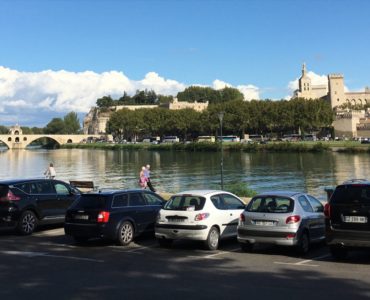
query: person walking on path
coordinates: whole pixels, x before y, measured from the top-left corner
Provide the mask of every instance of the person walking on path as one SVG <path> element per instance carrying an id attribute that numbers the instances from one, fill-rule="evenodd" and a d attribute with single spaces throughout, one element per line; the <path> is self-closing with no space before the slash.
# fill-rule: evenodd
<path id="1" fill-rule="evenodd" d="M 48 168 L 45 170 L 44 174 L 46 177 L 46 178 L 50 179 L 54 179 L 56 175 L 56 173 L 55 169 L 53 165 L 53 163 L 50 163 Z"/>
<path id="2" fill-rule="evenodd" d="M 144 173 L 147 180 L 147 185 L 152 192 L 156 192 L 156 191 L 152 185 L 150 178 L 150 165 L 148 164 L 147 163 Z"/>
<path id="3" fill-rule="evenodd" d="M 142 189 L 146 189 L 147 187 L 147 177 L 145 175 L 145 170 L 146 170 L 145 166 L 143 166 L 139 174 L 139 184 Z"/>

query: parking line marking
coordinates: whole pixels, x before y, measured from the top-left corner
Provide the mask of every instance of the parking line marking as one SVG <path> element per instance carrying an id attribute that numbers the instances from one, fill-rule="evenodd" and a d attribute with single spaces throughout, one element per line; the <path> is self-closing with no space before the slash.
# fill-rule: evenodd
<path id="1" fill-rule="evenodd" d="M 58 229 L 53 229 L 49 230 L 41 231 L 33 234 L 33 236 L 51 236 L 60 235 L 64 235 L 64 230 L 60 228 L 56 228 Z"/>
<path id="2" fill-rule="evenodd" d="M 153 246 L 157 244 L 151 244 L 147 246 L 135 247 L 134 249 L 124 250 L 129 248 L 122 248 L 122 246 L 119 246 L 113 248 L 116 250 L 122 250 L 117 252 L 121 252 L 130 253 L 135 252 L 141 250 L 149 249 Z M 116 248 L 119 247 L 121 248 Z"/>
<path id="3" fill-rule="evenodd" d="M 71 256 L 57 255 L 55 255 L 43 252 L 39 252 L 21 251 L 1 251 L 0 253 L 8 255 L 15 255 L 22 256 L 30 258 L 35 257 L 46 257 L 59 258 L 75 260 L 87 261 L 92 262 L 96 262 L 103 263 L 104 261 L 105 260 L 100 260 L 88 258 Z"/>
<path id="4" fill-rule="evenodd" d="M 305 264 L 294 263 L 280 262 L 274 262 L 274 264 L 286 265 L 299 266 L 315 267 L 319 267 L 319 265 Z"/>
<path id="5" fill-rule="evenodd" d="M 219 255 L 228 253 L 229 252 L 235 252 L 241 249 L 240 248 L 239 246 L 238 248 L 232 249 L 225 251 L 220 251 L 214 254 L 206 255 L 207 256 L 203 256 L 200 258 L 211 259 Z"/>
<path id="6" fill-rule="evenodd" d="M 308 264 L 308 263 L 325 258 L 329 257 L 331 255 L 328 254 L 324 255 L 312 258 L 313 259 L 304 260 L 297 262 L 293 263 L 281 262 L 275 262 L 273 263 L 277 264 L 291 265 L 300 266 L 319 267 L 319 265 Z"/>

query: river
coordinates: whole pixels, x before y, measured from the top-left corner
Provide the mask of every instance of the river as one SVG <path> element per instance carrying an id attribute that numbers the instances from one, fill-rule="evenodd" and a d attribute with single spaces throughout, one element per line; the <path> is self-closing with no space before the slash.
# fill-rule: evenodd
<path id="1" fill-rule="evenodd" d="M 206 152 L 181 152 L 137 150 L 133 151 L 121 150 L 59 149 L 55 150 L 33 149 L 24 150 L 0 150 L 0 179 L 42 177 L 44 171 L 50 162 L 53 162 L 57 172 L 57 178 L 65 181 L 74 180 L 91 180 L 101 188 L 137 188 L 137 184 L 139 171 L 142 165 L 150 164 L 152 169 L 152 183 L 159 191 L 176 192 L 188 189 L 209 188 L 220 188 L 220 153 Z M 246 183 L 253 189 L 259 192 L 271 190 L 287 190 L 306 191 L 322 200 L 325 199 L 324 187 L 335 185 L 351 178 L 369 178 L 370 154 L 347 154 L 331 152 L 315 153 L 258 153 L 228 152 L 224 151 L 224 184 L 237 182 Z"/>

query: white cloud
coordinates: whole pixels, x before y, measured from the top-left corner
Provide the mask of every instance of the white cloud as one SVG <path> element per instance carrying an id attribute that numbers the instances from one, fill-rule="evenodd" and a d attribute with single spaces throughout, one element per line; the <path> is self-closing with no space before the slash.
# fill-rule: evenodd
<path id="1" fill-rule="evenodd" d="M 188 86 L 175 80 L 163 78 L 157 72 L 148 72 L 142 80 L 133 80 L 127 77 L 123 72 L 113 71 L 98 73 L 91 71 L 77 72 L 45 70 L 40 72 L 21 72 L 0 66 L 0 125 L 7 125 L 14 120 L 25 126 L 44 126 L 54 117 L 60 117 L 71 111 L 77 112 L 81 116 L 88 112 L 92 106 L 95 106 L 98 98 L 108 95 L 115 99 L 119 98 L 125 92 L 132 96 L 138 90 L 153 90 L 158 94 L 175 96 L 178 92 L 182 91 Z M 241 85 L 236 86 L 244 95 L 246 99 L 259 99 L 259 88 L 252 85 Z M 226 86 L 232 87 L 232 85 L 216 79 L 213 83 L 214 89 L 220 89 Z M 206 85 L 194 83 L 193 85 L 202 86 Z M 27 120 L 28 124 L 23 123 Z"/>
<path id="2" fill-rule="evenodd" d="M 253 85 L 239 85 L 234 88 L 236 88 L 242 93 L 243 93 L 245 100 L 255 100 L 260 99 L 260 89 L 257 87 Z M 213 83 L 213 88 L 217 90 L 222 89 L 226 87 L 233 87 L 232 85 L 223 81 L 216 79 Z"/>

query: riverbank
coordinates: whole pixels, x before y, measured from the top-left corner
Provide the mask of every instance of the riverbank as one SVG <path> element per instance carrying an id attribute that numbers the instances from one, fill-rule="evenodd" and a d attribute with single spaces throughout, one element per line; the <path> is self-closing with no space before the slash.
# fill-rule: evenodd
<path id="1" fill-rule="evenodd" d="M 362 144 L 356 141 L 333 141 L 317 142 L 307 141 L 305 142 L 269 142 L 265 144 L 251 143 L 240 143 L 224 142 L 222 146 L 224 151 L 260 152 L 322 152 L 327 151 L 351 153 L 370 153 L 370 144 Z M 75 148 L 80 149 L 91 149 L 114 150 L 143 150 L 141 149 L 152 151 L 178 151 L 201 152 L 216 152 L 221 150 L 221 143 L 194 142 L 189 143 L 184 143 L 162 144 L 157 145 L 146 143 L 115 144 L 111 143 L 99 143 L 77 144 L 70 144 L 62 145 L 61 148 L 67 149 L 71 149 Z"/>

